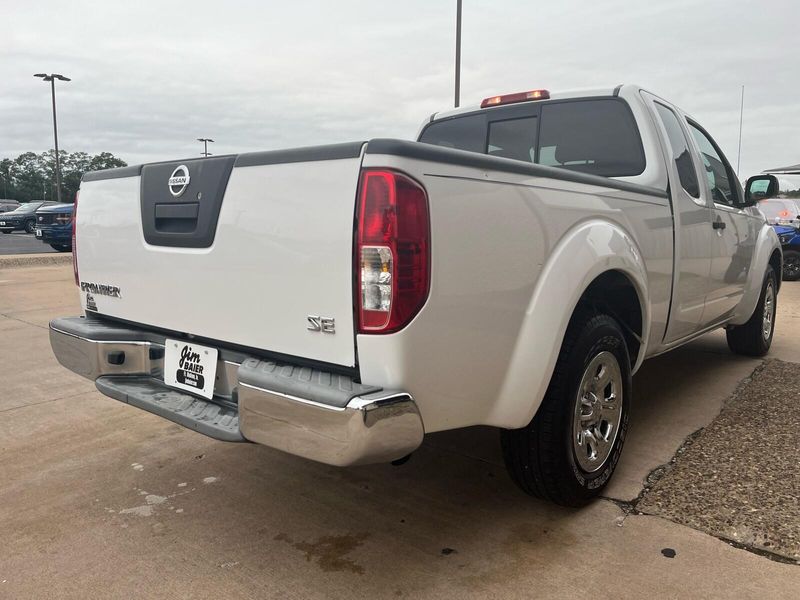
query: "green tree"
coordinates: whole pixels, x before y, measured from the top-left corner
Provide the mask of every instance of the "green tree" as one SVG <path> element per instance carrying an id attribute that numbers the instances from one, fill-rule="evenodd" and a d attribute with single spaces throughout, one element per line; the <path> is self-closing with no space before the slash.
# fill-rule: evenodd
<path id="1" fill-rule="evenodd" d="M 16 198 L 20 201 L 29 201 L 41 199 L 45 196 L 48 186 L 47 169 L 43 156 L 32 152 L 26 152 L 14 159 L 13 172 L 13 186 Z"/>
<path id="2" fill-rule="evenodd" d="M 41 154 L 26 152 L 13 159 L 7 158 L 0 160 L 0 196 L 24 202 L 46 199 L 51 200 L 56 198 L 55 171 L 55 152 L 50 150 Z M 62 188 L 61 193 L 62 201 L 73 202 L 84 172 L 127 166 L 126 162 L 107 152 L 102 152 L 93 156 L 83 152 L 68 153 L 60 150 Z"/>
<path id="3" fill-rule="evenodd" d="M 61 161 L 62 185 L 62 200 L 69 202 L 73 201 L 79 187 L 81 178 L 85 172 L 98 169 L 91 169 L 91 158 L 86 152 L 76 152 L 70 154 L 66 157 L 62 157 Z"/>
<path id="4" fill-rule="evenodd" d="M 12 179 L 13 167 L 13 161 L 7 158 L 0 160 L 0 192 L 3 198 L 12 198 L 9 194 L 9 188 L 13 193 L 13 183 Z"/>

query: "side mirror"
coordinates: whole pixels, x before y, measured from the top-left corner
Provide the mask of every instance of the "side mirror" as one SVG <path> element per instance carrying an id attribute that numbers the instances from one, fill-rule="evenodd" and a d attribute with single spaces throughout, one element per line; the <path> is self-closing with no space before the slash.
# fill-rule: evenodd
<path id="1" fill-rule="evenodd" d="M 757 204 L 758 201 L 776 197 L 779 191 L 779 185 L 777 177 L 773 175 L 757 175 L 747 179 L 745 187 L 745 203 L 750 206 Z"/>

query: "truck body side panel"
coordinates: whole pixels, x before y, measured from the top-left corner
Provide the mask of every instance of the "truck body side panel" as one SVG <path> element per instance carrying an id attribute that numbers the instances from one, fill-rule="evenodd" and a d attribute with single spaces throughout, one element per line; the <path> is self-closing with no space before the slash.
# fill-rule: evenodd
<path id="1" fill-rule="evenodd" d="M 427 432 L 481 424 L 515 428 L 525 425 L 541 401 L 540 385 L 546 385 L 572 309 L 583 291 L 583 278 L 622 266 L 612 255 L 625 252 L 639 265 L 645 313 L 650 315 L 650 330 L 663 333 L 666 323 L 672 276 L 672 221 L 668 198 L 573 182 L 388 155 L 365 154 L 364 166 L 396 168 L 421 181 L 428 191 L 431 217 L 432 279 L 429 301 L 411 324 L 400 332 L 387 336 L 358 335 L 361 380 L 389 387 L 407 389 L 417 401 Z M 549 265 L 556 248 L 586 222 L 605 223 L 583 242 L 598 246 L 559 255 L 560 265 Z M 539 288 L 544 270 L 563 271 L 562 279 L 573 291 L 562 298 L 563 286 L 551 291 Z M 530 310 L 535 294 L 556 295 L 561 314 Z M 514 358 L 519 351 L 531 352 L 531 365 L 520 365 Z M 499 404 L 502 394 L 525 388 L 528 392 Z M 611 231 L 625 231 L 629 242 L 619 247 Z M 600 262 L 587 261 L 588 256 L 603 256 Z"/>

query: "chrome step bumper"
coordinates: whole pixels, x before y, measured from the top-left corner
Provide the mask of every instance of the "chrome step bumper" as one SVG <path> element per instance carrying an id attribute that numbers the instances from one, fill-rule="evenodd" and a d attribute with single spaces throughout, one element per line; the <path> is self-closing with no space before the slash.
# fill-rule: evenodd
<path id="1" fill-rule="evenodd" d="M 300 366 L 261 360 L 236 352 L 221 350 L 213 399 L 209 401 L 168 387 L 163 382 L 164 336 L 147 330 L 131 328 L 92 318 L 59 318 L 50 323 L 51 346 L 58 361 L 68 369 L 93 381 L 101 392 L 108 396 L 128 403 L 215 438 L 230 441 L 247 440 L 320 462 L 338 466 L 386 462 L 404 457 L 420 445 L 425 434 L 422 420 L 412 396 L 402 391 L 390 391 L 356 382 L 349 377 Z"/>

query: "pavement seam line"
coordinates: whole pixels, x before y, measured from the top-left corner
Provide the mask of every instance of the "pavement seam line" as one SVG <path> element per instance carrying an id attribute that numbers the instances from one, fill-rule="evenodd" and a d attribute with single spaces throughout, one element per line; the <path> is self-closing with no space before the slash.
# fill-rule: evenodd
<path id="1" fill-rule="evenodd" d="M 675 521 L 664 515 L 652 514 L 640 510 L 636 507 L 644 497 L 674 466 L 681 455 L 686 452 L 701 435 L 708 425 L 706 425 L 689 434 L 680 445 L 670 460 L 652 469 L 645 478 L 643 486 L 637 497 L 632 500 L 622 500 L 603 496 L 599 498 L 615 503 L 623 512 L 622 526 L 629 515 L 655 517 L 704 534 L 717 539 L 731 546 L 763 557 L 782 564 L 799 565 L 799 562 L 786 556 L 728 538 L 703 529 L 698 529 L 689 525 Z M 769 358 L 760 362 L 749 375 L 740 380 L 732 393 L 723 400 L 718 414 L 710 421 L 709 425 L 720 416 L 723 411 L 737 398 L 752 380 L 756 374 L 766 368 Z"/>
<path id="2" fill-rule="evenodd" d="M 12 285 L 17 285 L 21 284 L 30 285 L 46 285 L 52 283 L 64 282 L 68 282 L 74 279 L 74 275 L 73 277 L 54 278 L 50 278 L 43 280 L 28 280 L 22 279 L 2 280 L 6 283 L 12 284 L 7 287 L 12 287 Z M 0 273 L 2 273 L 1 269 Z"/>
<path id="3" fill-rule="evenodd" d="M 42 329 L 49 329 L 47 327 L 40 325 L 14 317 L 9 314 L 5 313 L 0 313 L 0 316 L 25 324 L 36 327 Z M 37 310 L 39 309 L 34 309 Z"/>
<path id="4" fill-rule="evenodd" d="M 79 396 L 83 395 L 87 393 L 90 393 L 94 390 L 91 390 L 87 392 L 81 392 L 60 397 L 46 400 L 39 402 L 11 407 L 9 408 L 0 410 L 0 414 L 9 412 L 29 407 L 38 406 L 44 404 L 62 400 L 70 399 Z"/>
<path id="5" fill-rule="evenodd" d="M 698 529 L 672 520 L 662 515 L 647 513 L 638 510 L 634 510 L 633 514 L 637 516 L 642 516 L 660 519 L 673 524 L 690 529 L 717 539 L 735 548 L 749 552 L 779 563 L 796 566 L 800 566 L 800 562 L 786 556 L 760 548 L 755 547 L 714 533 L 703 529 Z"/>

